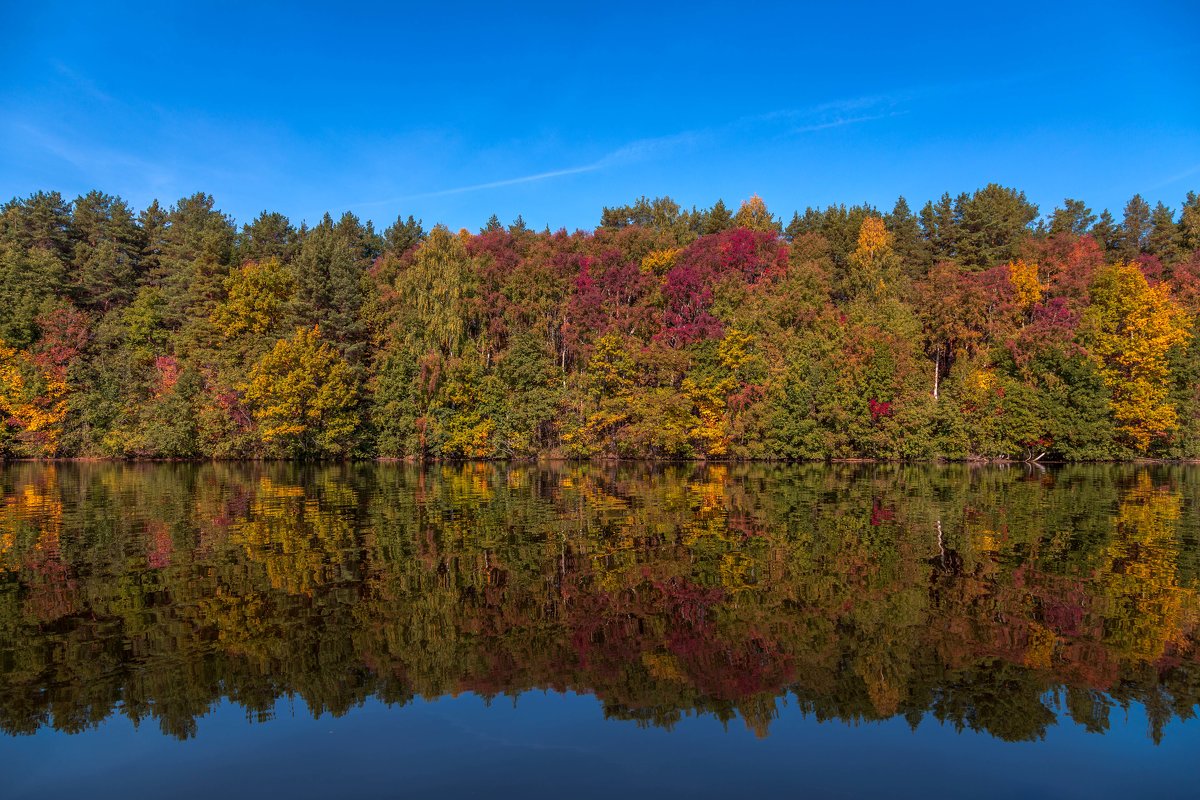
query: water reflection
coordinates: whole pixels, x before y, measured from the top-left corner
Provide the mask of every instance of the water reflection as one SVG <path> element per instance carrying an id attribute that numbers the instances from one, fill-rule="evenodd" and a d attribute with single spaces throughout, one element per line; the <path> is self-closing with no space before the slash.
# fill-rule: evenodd
<path id="1" fill-rule="evenodd" d="M 1095 733 L 1107 730 L 1112 708 L 1144 703 L 1155 742 L 1171 718 L 1192 718 L 1200 698 L 1200 601 L 1197 597 L 1200 469 L 1172 467 L 1082 467 L 1032 472 L 1015 468 L 627 466 L 393 466 L 17 464 L 0 469 L 0 728 L 12 735 L 48 727 L 76 733 L 116 713 L 187 738 L 216 701 L 226 697 L 265 720 L 281 696 L 299 696 L 313 712 L 345 713 L 372 695 L 390 703 L 470 691 L 489 697 L 542 688 L 592 693 L 603 701 L 606 716 L 668 727 L 687 714 L 711 714 L 767 735 L 783 699 L 815 718 L 857 721 L 903 716 L 916 726 L 926 717 L 1009 740 L 1035 739 L 1067 718 Z"/>

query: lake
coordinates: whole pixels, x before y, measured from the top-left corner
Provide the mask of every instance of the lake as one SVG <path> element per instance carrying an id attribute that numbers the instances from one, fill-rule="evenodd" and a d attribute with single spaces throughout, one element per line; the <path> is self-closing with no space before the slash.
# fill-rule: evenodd
<path id="1" fill-rule="evenodd" d="M 1200 738 L 1200 468 L 1175 466 L 621 465 L 392 465 L 16 463 L 0 469 L 0 795 L 16 797 L 429 796 L 611 797 L 615 792 L 662 796 L 813 795 L 1109 796 L 1195 793 Z"/>

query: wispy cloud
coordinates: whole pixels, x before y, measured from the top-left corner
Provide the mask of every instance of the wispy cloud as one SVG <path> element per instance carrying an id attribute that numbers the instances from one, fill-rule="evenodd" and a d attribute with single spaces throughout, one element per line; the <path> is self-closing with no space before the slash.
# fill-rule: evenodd
<path id="1" fill-rule="evenodd" d="M 758 130 L 796 121 L 811 120 L 806 124 L 786 128 L 786 134 L 803 134 L 899 116 L 907 111 L 883 111 L 855 116 L 844 116 L 849 111 L 891 107 L 900 100 L 897 96 L 875 95 L 827 102 L 800 109 L 780 109 L 761 114 L 742 117 L 721 125 L 632 141 L 590 162 L 485 182 L 412 193 L 388 198 L 348 204 L 352 207 L 364 208 L 425 199 L 483 191 L 583 174 L 665 158 L 684 148 L 694 147 L 707 140 L 717 140 L 732 133 L 744 131 L 749 128 Z"/>
<path id="2" fill-rule="evenodd" d="M 789 132 L 795 134 L 813 132 L 841 127 L 849 125 L 901 116 L 908 113 L 906 110 L 895 112 L 876 114 L 845 118 L 839 118 L 825 122 L 811 124 L 793 128 Z"/>
<path id="3" fill-rule="evenodd" d="M 696 142 L 700 136 L 700 132 L 684 132 L 679 134 L 636 140 L 611 151 L 600 158 L 588 163 L 486 182 L 415 193 L 385 199 L 349 204 L 360 208 L 481 191 L 575 175 L 594 172 L 608 168 L 646 161 L 657 156 L 663 156 L 680 147 Z"/>
<path id="4" fill-rule="evenodd" d="M 1200 164 L 1196 164 L 1182 171 L 1164 179 L 1150 187 L 1152 189 L 1159 189 L 1170 185 L 1196 174 L 1200 174 Z"/>
<path id="5" fill-rule="evenodd" d="M 445 196 L 504 187 L 509 186 L 540 181 L 548 179 L 596 171 L 603 168 L 606 164 L 602 160 L 595 163 L 553 170 L 511 178 L 408 195 L 392 199 L 358 204 L 363 206 L 370 205 L 377 205 L 390 202 Z"/>
<path id="6" fill-rule="evenodd" d="M 0 138 L 9 138 L 18 143 L 25 159 L 49 158 L 67 165 L 82 185 L 93 187 L 111 185 L 115 179 L 126 186 L 125 191 L 152 194 L 173 182 L 175 177 L 172 171 L 161 163 L 134 155 L 122 149 L 107 146 L 90 141 L 85 136 L 74 133 L 61 135 L 26 121 L 18 120 L 0 128 Z"/>
<path id="7" fill-rule="evenodd" d="M 51 60 L 51 64 L 56 72 L 63 77 L 78 90 L 96 100 L 106 103 L 114 102 L 112 96 L 103 91 L 91 80 L 81 75 L 59 60 Z"/>
<path id="8" fill-rule="evenodd" d="M 347 204 L 348 207 L 368 207 L 485 191 L 590 173 L 652 161 L 677 155 L 679 151 L 718 142 L 733 136 L 747 136 L 751 133 L 786 137 L 894 118 L 910 113 L 900 106 L 917 98 L 943 92 L 950 94 L 972 88 L 966 85 L 924 86 L 883 94 L 841 98 L 800 108 L 779 108 L 765 113 L 748 115 L 718 125 L 656 137 L 637 139 L 587 163 L 506 178 L 421 192 L 412 192 L 401 196 Z"/>
<path id="9" fill-rule="evenodd" d="M 144 171 L 152 171 L 157 168 L 150 162 L 119 150 L 80 142 L 73 142 L 27 123 L 18 122 L 11 127 L 24 134 L 23 141 L 40 149 L 47 153 L 84 171 L 114 168 L 132 168 Z"/>

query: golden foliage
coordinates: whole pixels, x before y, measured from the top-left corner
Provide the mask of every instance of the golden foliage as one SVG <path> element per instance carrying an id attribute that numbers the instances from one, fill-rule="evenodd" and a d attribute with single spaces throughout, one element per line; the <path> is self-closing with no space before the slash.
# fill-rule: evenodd
<path id="1" fill-rule="evenodd" d="M 304 452 L 322 451 L 337 454 L 346 452 L 345 442 L 353 433 L 357 425 L 357 415 L 353 412 L 357 401 L 357 389 L 350 367 L 328 343 L 322 341 L 319 326 L 308 329 L 299 329 L 291 339 L 278 341 L 273 349 L 255 364 L 243 391 L 258 423 L 264 442 L 280 444 Z"/>
<path id="2" fill-rule="evenodd" d="M 763 232 L 777 232 L 777 225 L 760 195 L 755 194 L 748 200 L 743 202 L 734 217 L 735 226 Z"/>
<path id="3" fill-rule="evenodd" d="M 42 457 L 53 456 L 57 453 L 59 436 L 68 411 L 68 387 L 61 370 L 45 368 L 33 360 L 27 353 L 13 349 L 0 340 L 0 417 L 15 428 L 29 455 Z"/>
<path id="4" fill-rule="evenodd" d="M 875 216 L 868 216 L 862 221 L 857 240 L 857 253 L 862 256 L 873 257 L 886 248 L 892 248 L 892 235 L 887 231 L 882 219 Z"/>
<path id="5" fill-rule="evenodd" d="M 277 324 L 295 290 L 295 280 L 291 273 L 275 258 L 258 262 L 250 261 L 234 272 L 226 282 L 227 299 L 215 308 L 212 315 L 212 321 L 219 326 L 227 336 L 234 337 L 245 334 L 261 336 Z"/>
<path id="6" fill-rule="evenodd" d="M 670 248 L 651 251 L 643 257 L 640 263 L 641 269 L 646 272 L 661 276 L 670 270 L 674 265 L 679 254 L 683 252 L 683 248 Z"/>
<path id="7" fill-rule="evenodd" d="M 1038 280 L 1038 264 L 1018 259 L 1009 263 L 1008 268 L 1008 279 L 1014 290 L 1019 307 L 1024 310 L 1040 302 L 1047 287 Z"/>
<path id="8" fill-rule="evenodd" d="M 1134 264 L 1116 264 L 1106 270 L 1093 287 L 1088 319 L 1091 329 L 1091 350 L 1112 397 L 1112 408 L 1118 427 L 1136 450 L 1145 451 L 1154 439 L 1166 436 L 1177 426 L 1177 410 L 1168 400 L 1170 372 L 1167 356 L 1172 349 L 1186 344 L 1190 338 L 1191 319 L 1171 296 L 1170 286 L 1164 283 L 1150 285 L 1141 270 Z"/>

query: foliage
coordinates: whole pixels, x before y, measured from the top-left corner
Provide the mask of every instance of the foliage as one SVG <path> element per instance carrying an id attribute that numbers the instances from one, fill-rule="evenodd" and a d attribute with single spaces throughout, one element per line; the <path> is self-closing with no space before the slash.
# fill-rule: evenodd
<path id="1" fill-rule="evenodd" d="M 1113 413 L 1120 430 L 1137 451 L 1146 451 L 1152 439 L 1166 437 L 1176 428 L 1177 410 L 1168 402 L 1169 354 L 1172 349 L 1186 345 L 1190 335 L 1191 320 L 1173 299 L 1168 284 L 1150 285 L 1139 267 L 1129 264 L 1115 264 L 1103 272 L 1092 289 L 1093 303 L 1088 311 L 1092 354 L 1100 365 L 1101 373 L 1112 394 Z"/>
<path id="2" fill-rule="evenodd" d="M 322 340 L 319 326 L 308 329 L 298 329 L 292 338 L 280 341 L 255 364 L 242 391 L 259 427 L 264 443 L 291 456 L 344 455 L 350 453 L 357 424 L 357 389 L 348 365 L 330 344 Z"/>
<path id="3" fill-rule="evenodd" d="M 1135 195 L 1117 217 L 1070 197 L 1043 219 L 1021 191 L 993 184 L 972 192 L 933 198 L 915 213 L 903 197 L 886 213 L 868 205 L 808 207 L 784 227 L 757 194 L 737 207 L 686 208 L 666 196 L 605 208 L 594 231 L 533 231 L 519 218 L 507 227 L 494 217 L 476 235 L 400 215 L 383 233 L 349 213 L 298 226 L 268 210 L 239 229 L 205 193 L 135 211 L 118 197 L 92 191 L 72 201 L 50 191 L 14 199 L 0 208 L 0 333 L 6 365 L 0 451 L 8 456 L 497 459 L 556 457 L 688 459 L 1037 459 L 1200 458 L 1200 329 L 1200 201 L 1190 192 L 1177 210 Z"/>

